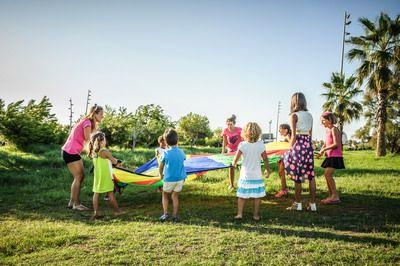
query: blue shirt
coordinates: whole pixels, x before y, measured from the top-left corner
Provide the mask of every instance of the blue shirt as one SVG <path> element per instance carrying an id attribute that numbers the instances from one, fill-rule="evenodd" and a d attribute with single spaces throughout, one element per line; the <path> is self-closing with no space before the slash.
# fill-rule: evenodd
<path id="1" fill-rule="evenodd" d="M 182 150 L 175 146 L 165 151 L 160 160 L 160 162 L 162 162 L 165 164 L 163 173 L 164 175 L 164 179 L 162 179 L 166 182 L 175 182 L 183 180 L 187 177 L 186 172 L 184 166 L 184 161 L 186 158 L 185 154 Z"/>

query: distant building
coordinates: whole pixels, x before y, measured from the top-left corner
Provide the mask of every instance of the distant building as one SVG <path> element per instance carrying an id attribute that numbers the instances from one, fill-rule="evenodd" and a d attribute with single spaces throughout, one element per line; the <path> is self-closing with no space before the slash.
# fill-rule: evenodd
<path id="1" fill-rule="evenodd" d="M 274 136 L 273 138 L 273 133 L 265 133 L 261 135 L 261 140 L 265 143 L 267 143 L 275 141 Z"/>

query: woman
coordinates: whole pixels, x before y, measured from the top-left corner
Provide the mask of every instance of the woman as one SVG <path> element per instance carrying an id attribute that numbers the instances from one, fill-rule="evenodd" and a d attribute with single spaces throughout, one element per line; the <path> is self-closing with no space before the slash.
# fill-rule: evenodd
<path id="1" fill-rule="evenodd" d="M 229 153 L 233 153 L 237 151 L 240 142 L 244 140 L 241 136 L 241 131 L 243 130 L 239 127 L 235 127 L 236 121 L 236 117 L 237 116 L 233 115 L 231 117 L 227 118 L 226 123 L 227 127 L 223 130 L 222 134 L 223 140 L 222 145 L 222 149 L 221 153 L 226 153 L 226 151 Z M 229 173 L 230 183 L 229 187 L 227 187 L 231 190 L 235 189 L 234 184 L 234 167 L 230 167 Z"/>
<path id="2" fill-rule="evenodd" d="M 97 124 L 101 122 L 103 118 L 103 107 L 95 105 L 90 109 L 90 113 L 75 125 L 72 129 L 66 142 L 62 148 L 62 155 L 67 166 L 73 177 L 73 181 L 71 187 L 71 193 L 70 200 L 66 208 L 82 211 L 90 209 L 81 204 L 79 197 L 81 185 L 84 178 L 84 169 L 83 162 L 80 155 L 84 147 L 85 142 L 89 141 L 91 133 L 95 132 L 97 128 Z"/>

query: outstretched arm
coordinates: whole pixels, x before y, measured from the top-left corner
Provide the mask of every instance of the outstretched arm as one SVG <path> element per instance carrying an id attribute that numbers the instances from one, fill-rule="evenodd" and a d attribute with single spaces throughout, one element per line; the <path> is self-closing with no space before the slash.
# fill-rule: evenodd
<path id="1" fill-rule="evenodd" d="M 234 167 L 238 166 L 237 165 L 237 163 L 240 158 L 242 154 L 243 153 L 239 150 L 238 149 L 234 157 L 232 165 Z"/>
<path id="2" fill-rule="evenodd" d="M 261 155 L 262 158 L 264 162 L 265 168 L 265 178 L 268 178 L 270 175 L 270 167 L 268 157 L 266 151 L 264 151 Z"/>

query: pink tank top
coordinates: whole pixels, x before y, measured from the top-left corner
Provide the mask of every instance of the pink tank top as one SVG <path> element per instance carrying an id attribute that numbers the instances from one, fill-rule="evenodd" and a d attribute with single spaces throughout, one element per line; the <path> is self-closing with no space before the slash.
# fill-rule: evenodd
<path id="1" fill-rule="evenodd" d="M 340 139 L 339 138 L 339 143 L 337 143 L 337 147 L 326 152 L 326 156 L 329 158 L 330 157 L 343 157 L 342 152 L 342 144 Z M 332 129 L 327 128 L 325 132 L 325 142 L 326 146 L 329 146 L 333 144 L 334 142 L 334 137 L 332 133 Z"/>

